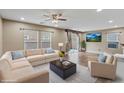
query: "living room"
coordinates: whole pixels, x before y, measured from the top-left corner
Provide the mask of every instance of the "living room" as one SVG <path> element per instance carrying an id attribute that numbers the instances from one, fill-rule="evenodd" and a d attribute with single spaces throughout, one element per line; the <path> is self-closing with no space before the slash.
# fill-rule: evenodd
<path id="1" fill-rule="evenodd" d="M 123 63 L 123 47 L 124 43 L 123 38 L 124 34 L 123 29 L 124 31 L 123 21 L 122 21 L 124 10 L 104 9 L 99 10 L 97 9 L 81 9 L 77 10 L 73 9 L 53 9 L 49 10 L 41 9 L 0 9 L 0 47 L 1 63 L 0 65 L 2 73 L 1 82 L 25 82 L 38 83 L 36 82 L 45 83 L 108 83 L 113 82 L 120 83 L 124 82 L 124 77 L 122 72 L 124 64 Z M 65 65 L 66 70 L 56 65 L 57 64 Z M 104 62 L 96 62 L 99 60 L 104 60 Z M 11 77 L 10 72 L 12 75 Z"/>

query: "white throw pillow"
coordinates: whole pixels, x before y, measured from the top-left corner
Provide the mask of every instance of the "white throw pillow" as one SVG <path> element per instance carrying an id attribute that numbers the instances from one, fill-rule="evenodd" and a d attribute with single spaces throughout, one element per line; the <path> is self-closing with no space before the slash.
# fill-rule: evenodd
<path id="1" fill-rule="evenodd" d="M 108 64 L 112 64 L 114 57 L 111 55 L 107 55 L 106 62 L 104 63 Z"/>

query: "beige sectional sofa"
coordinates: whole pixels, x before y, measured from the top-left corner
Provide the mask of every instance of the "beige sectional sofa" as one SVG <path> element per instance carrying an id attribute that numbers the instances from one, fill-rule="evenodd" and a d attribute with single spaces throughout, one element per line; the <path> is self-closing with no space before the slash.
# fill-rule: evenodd
<path id="1" fill-rule="evenodd" d="M 54 53 L 45 53 L 44 49 L 32 49 L 30 50 L 21 50 L 24 54 L 25 57 L 16 59 L 13 60 L 12 57 L 12 51 L 9 51 L 4 54 L 0 60 L 0 81 L 3 82 L 33 82 L 31 83 L 35 82 L 39 82 L 39 83 L 41 82 L 46 83 L 44 82 L 49 82 L 49 75 L 48 71 L 35 71 L 33 67 L 31 66 L 43 65 L 41 64 L 47 63 L 51 61 L 59 59 L 58 52 L 56 49 Z"/>
<path id="2" fill-rule="evenodd" d="M 25 55 L 27 59 L 31 64 L 32 66 L 36 66 L 42 64 L 47 63 L 51 61 L 59 59 L 58 50 L 54 50 L 54 53 L 45 53 L 45 49 L 33 49 L 29 50 L 25 50 Z"/>

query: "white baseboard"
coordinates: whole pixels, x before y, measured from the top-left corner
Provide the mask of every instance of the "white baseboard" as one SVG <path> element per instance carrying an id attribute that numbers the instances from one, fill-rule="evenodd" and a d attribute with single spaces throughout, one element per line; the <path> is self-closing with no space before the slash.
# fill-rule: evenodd
<path id="1" fill-rule="evenodd" d="M 87 53 L 91 53 L 98 54 L 101 52 L 97 51 L 86 51 Z"/>

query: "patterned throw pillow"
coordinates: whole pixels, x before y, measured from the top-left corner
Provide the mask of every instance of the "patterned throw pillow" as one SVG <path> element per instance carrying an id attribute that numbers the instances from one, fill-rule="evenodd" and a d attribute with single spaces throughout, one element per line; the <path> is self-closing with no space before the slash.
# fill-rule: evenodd
<path id="1" fill-rule="evenodd" d="M 40 55 L 42 54 L 42 50 L 40 49 L 28 49 L 30 50 L 26 50 L 26 54 L 27 56 Z"/>
<path id="2" fill-rule="evenodd" d="M 50 48 L 46 48 L 45 53 L 49 54 L 50 53 L 55 53 L 54 49 Z"/>
<path id="3" fill-rule="evenodd" d="M 21 58 L 24 58 L 25 56 L 24 57 L 24 52 L 22 51 L 12 51 L 11 53 L 12 57 L 12 61 L 13 60 Z"/>
<path id="4" fill-rule="evenodd" d="M 106 56 L 102 53 L 100 54 L 99 55 L 98 59 L 99 63 L 105 63 L 106 61 L 107 56 Z"/>

